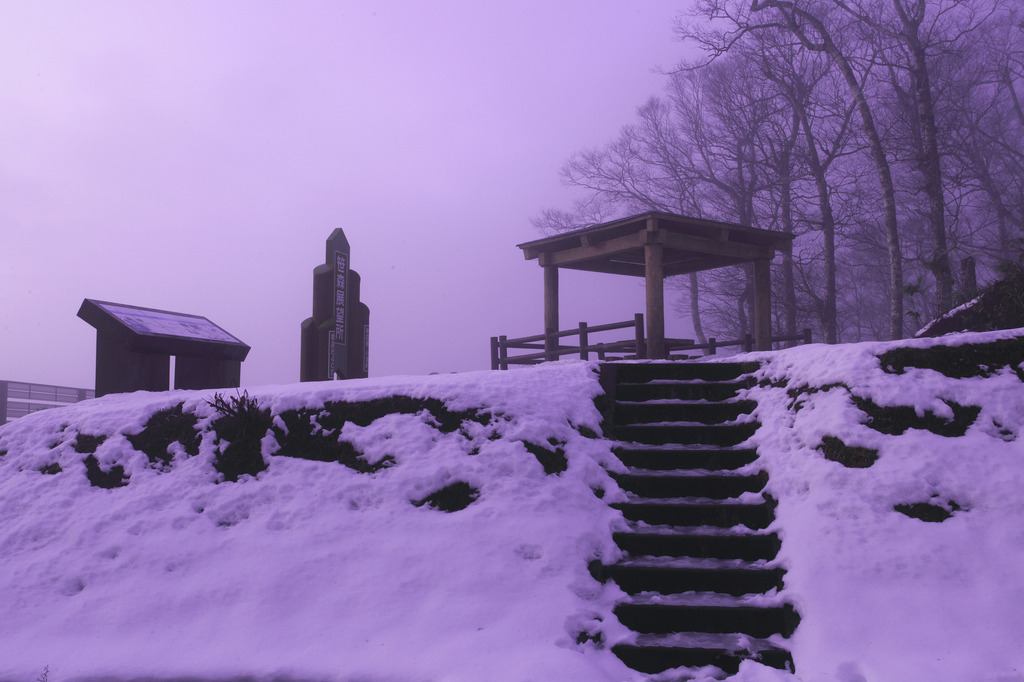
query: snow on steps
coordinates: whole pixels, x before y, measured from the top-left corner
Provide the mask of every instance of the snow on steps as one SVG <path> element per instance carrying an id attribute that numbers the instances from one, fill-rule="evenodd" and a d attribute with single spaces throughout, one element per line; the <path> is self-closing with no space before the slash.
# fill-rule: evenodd
<path id="1" fill-rule="evenodd" d="M 620 623 L 636 633 L 632 640 L 614 644 L 613 650 L 628 666 L 648 674 L 679 667 L 716 666 L 732 674 L 743 659 L 754 659 L 779 668 L 792 668 L 792 659 L 784 644 L 800 620 L 782 593 L 784 570 L 773 562 L 780 546 L 779 536 L 767 530 L 774 520 L 774 501 L 762 494 L 768 475 L 756 466 L 756 451 L 741 447 L 759 425 L 749 416 L 756 404 L 738 396 L 756 365 L 745 363 L 610 363 L 603 366 L 602 382 L 609 396 L 606 430 L 618 443 L 615 451 L 628 470 L 614 477 L 627 494 L 627 501 L 614 504 L 629 522 L 629 530 L 614 533 L 615 543 L 627 554 L 615 565 L 592 564 L 591 571 L 599 580 L 612 580 L 630 596 L 614 609 Z"/>

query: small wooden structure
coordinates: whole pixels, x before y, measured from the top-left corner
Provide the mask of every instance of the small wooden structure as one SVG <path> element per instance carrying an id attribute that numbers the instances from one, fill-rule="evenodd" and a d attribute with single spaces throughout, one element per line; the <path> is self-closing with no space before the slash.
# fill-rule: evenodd
<path id="1" fill-rule="evenodd" d="M 95 396 L 136 391 L 166 391 L 169 387 L 171 356 L 175 356 L 174 388 L 180 389 L 237 388 L 240 384 L 240 367 L 251 348 L 205 317 L 130 305 L 85 299 L 77 315 L 97 330 Z"/>
<path id="2" fill-rule="evenodd" d="M 793 236 L 734 224 L 658 212 L 650 212 L 638 215 L 520 244 L 526 259 L 537 259 L 544 272 L 544 313 L 545 347 L 549 360 L 557 359 L 559 322 L 558 313 L 558 269 L 563 268 L 644 277 L 646 291 L 647 359 L 662 359 L 666 357 L 664 313 L 664 277 L 753 262 L 754 272 L 754 337 L 756 350 L 771 350 L 771 302 L 770 263 L 777 250 L 789 250 Z"/>

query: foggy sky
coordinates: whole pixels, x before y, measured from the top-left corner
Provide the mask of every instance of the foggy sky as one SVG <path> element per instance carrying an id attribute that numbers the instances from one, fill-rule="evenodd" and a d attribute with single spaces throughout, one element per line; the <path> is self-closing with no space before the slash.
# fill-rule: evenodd
<path id="1" fill-rule="evenodd" d="M 311 313 L 312 269 L 324 260 L 324 242 L 336 226 L 344 229 L 352 248 L 352 267 L 362 275 L 362 299 L 371 309 L 370 376 L 486 369 L 491 335 L 520 336 L 542 332 L 542 276 L 536 261 L 525 261 L 515 244 L 541 237 L 529 223 L 544 207 L 569 207 L 573 195 L 559 182 L 558 169 L 571 153 L 608 142 L 664 80 L 653 68 L 675 66 L 685 49 L 672 35 L 672 19 L 686 4 L 680 0 L 370 1 L 30 2 L 0 1 L 0 379 L 86 387 L 94 385 L 95 330 L 75 316 L 84 297 L 206 316 L 252 347 L 241 373 L 247 386 L 298 382 L 300 322 Z M 641 280 L 566 271 L 562 277 L 561 327 L 621 321 L 644 309 Z M 668 320 L 670 335 L 688 336 L 680 321 Z"/>

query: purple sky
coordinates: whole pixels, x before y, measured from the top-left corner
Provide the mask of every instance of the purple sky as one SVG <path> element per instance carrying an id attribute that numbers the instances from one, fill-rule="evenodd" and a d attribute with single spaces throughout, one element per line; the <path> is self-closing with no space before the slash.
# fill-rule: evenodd
<path id="1" fill-rule="evenodd" d="M 311 313 L 312 270 L 324 257 L 324 241 L 335 227 L 343 227 L 352 247 L 352 265 L 362 276 L 362 300 L 371 307 L 371 376 L 486 369 L 490 335 L 534 335 L 542 330 L 542 276 L 535 261 L 526 262 L 514 244 L 540 237 L 529 222 L 544 207 L 568 207 L 573 196 L 559 182 L 558 169 L 572 152 L 609 141 L 664 80 L 652 70 L 675 65 L 685 48 L 672 37 L 672 20 L 686 0 L 527 0 L 501 3 L 476 0 L 293 2 L 6 2 L 0 5 L 0 309 L 0 379 L 92 387 L 96 332 L 75 315 L 84 297 L 204 315 L 253 347 L 242 369 L 243 386 L 298 381 L 300 322 Z M 561 327 L 626 320 L 644 308 L 641 280 L 567 271 L 562 275 Z M 669 319 L 669 334 L 689 336 L 683 322 Z"/>

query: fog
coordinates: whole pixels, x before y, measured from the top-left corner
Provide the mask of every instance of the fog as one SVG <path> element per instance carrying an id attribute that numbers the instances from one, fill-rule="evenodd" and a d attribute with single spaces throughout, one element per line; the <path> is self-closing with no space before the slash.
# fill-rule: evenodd
<path id="1" fill-rule="evenodd" d="M 672 31 L 672 19 L 684 6 L 679 1 L 436 2 L 37 2 L 0 4 L 0 273 L 0 379 L 88 387 L 94 384 L 95 330 L 75 316 L 84 297 L 206 316 L 253 348 L 242 368 L 243 386 L 298 381 L 300 324 L 311 313 L 313 268 L 323 261 L 326 237 L 340 226 L 351 244 L 352 267 L 362 276 L 362 299 L 371 309 L 370 374 L 376 376 L 483 369 L 489 366 L 489 336 L 540 334 L 543 322 L 541 269 L 514 245 L 543 236 L 529 222 L 544 207 L 568 207 L 574 195 L 560 183 L 558 169 L 571 153 L 608 142 L 664 80 L 655 68 L 672 68 L 684 54 Z M 570 272 L 562 276 L 561 328 L 615 322 L 644 310 L 640 280 Z M 668 320 L 670 335 L 688 335 L 678 320 Z"/>

